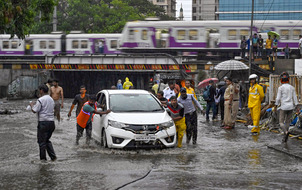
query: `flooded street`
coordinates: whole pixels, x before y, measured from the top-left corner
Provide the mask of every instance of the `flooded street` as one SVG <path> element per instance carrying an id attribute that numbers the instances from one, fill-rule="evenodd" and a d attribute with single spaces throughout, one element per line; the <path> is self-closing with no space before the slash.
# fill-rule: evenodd
<path id="1" fill-rule="evenodd" d="M 37 142 L 37 118 L 32 112 L 24 110 L 30 100 L 19 100 L 0 103 L 0 110 L 7 109 L 18 113 L 10 115 L 0 115 L 0 175 L 1 179 L 0 189 L 130 189 L 268 189 L 302 189 L 302 160 L 269 148 L 268 146 L 281 146 L 281 135 L 261 130 L 260 136 L 250 136 L 248 128 L 239 123 L 234 130 L 226 130 L 219 127 L 220 122 L 212 122 L 206 123 L 204 116 L 199 115 L 199 124 L 197 145 L 187 145 L 183 140 L 183 148 L 175 148 L 159 150 L 117 150 L 105 149 L 94 143 L 88 148 L 85 144 L 85 138 L 81 138 L 79 147 L 75 145 L 76 125 L 75 112 L 72 113 L 71 121 L 66 119 L 72 100 L 67 99 L 61 112 L 63 120 L 59 125 L 56 121 L 56 129 L 51 139 L 58 158 L 56 162 L 48 161 L 44 163 L 39 160 L 39 150 Z M 301 147 L 302 141 L 290 139 L 287 148 L 294 146 Z"/>

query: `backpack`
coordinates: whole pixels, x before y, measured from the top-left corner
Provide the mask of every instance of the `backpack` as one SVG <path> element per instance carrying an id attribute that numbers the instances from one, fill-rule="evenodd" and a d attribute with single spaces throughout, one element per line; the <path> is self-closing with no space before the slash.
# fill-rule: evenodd
<path id="1" fill-rule="evenodd" d="M 209 101 L 210 99 L 210 86 L 207 86 L 204 92 L 203 93 L 203 98 L 205 101 Z"/>

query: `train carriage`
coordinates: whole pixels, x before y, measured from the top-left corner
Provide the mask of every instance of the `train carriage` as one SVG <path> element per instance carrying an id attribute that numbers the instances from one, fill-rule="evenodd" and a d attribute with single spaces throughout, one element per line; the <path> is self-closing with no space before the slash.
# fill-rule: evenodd
<path id="1" fill-rule="evenodd" d="M 123 30 L 121 40 L 120 49 L 125 52 L 208 52 L 235 52 L 239 54 L 240 43 L 242 36 L 246 36 L 247 39 L 250 34 L 250 21 L 140 21 L 138 22 L 128 22 Z M 290 48 L 297 50 L 298 46 L 299 35 L 301 35 L 302 23 L 300 25 L 298 21 L 262 21 L 258 20 L 254 22 L 253 33 L 260 33 L 267 37 L 266 34 L 269 31 L 275 31 L 280 34 L 279 49 L 284 48 L 288 43 Z"/>

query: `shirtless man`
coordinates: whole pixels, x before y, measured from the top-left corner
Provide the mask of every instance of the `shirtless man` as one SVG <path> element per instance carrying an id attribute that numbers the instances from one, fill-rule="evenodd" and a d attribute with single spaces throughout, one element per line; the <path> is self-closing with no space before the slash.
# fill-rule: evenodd
<path id="1" fill-rule="evenodd" d="M 53 81 L 53 86 L 51 87 L 51 91 L 50 95 L 53 99 L 55 103 L 54 112 L 54 116 L 56 116 L 59 122 L 61 121 L 60 118 L 60 108 L 63 108 L 63 103 L 64 99 L 63 92 L 63 88 L 59 86 L 58 85 L 58 81 L 59 80 L 55 79 Z M 59 101 L 59 100 L 61 97 L 61 105 Z"/>

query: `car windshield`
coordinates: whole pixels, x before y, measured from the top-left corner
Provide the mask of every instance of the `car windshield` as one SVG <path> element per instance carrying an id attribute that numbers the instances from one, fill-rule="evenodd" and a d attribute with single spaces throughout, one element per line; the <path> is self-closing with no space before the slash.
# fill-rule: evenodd
<path id="1" fill-rule="evenodd" d="M 150 94 L 112 94 L 109 99 L 110 105 L 110 109 L 114 112 L 164 112 L 164 110 L 156 99 Z"/>

